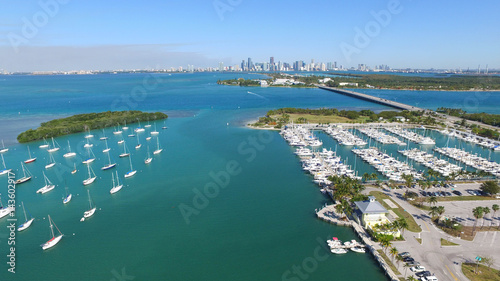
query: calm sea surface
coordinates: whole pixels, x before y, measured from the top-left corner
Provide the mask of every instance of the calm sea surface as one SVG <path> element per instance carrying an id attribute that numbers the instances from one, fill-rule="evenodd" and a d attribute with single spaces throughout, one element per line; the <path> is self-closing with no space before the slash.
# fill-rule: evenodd
<path id="1" fill-rule="evenodd" d="M 55 139 L 62 149 L 53 154 L 57 164 L 53 169 L 45 170 L 48 159 L 48 151 L 39 148 L 40 142 L 30 144 L 31 155 L 38 159 L 27 166 L 34 178 L 16 188 L 17 218 L 24 222 L 21 200 L 35 221 L 30 228 L 16 235 L 16 274 L 7 273 L 8 235 L 7 218 L 0 219 L 0 280 L 333 280 L 387 280 L 383 272 L 369 255 L 351 253 L 341 256 L 329 255 L 324 248 L 327 237 L 336 236 L 343 240 L 357 239 L 351 229 L 328 224 L 315 219 L 314 210 L 328 202 L 302 170 L 292 150 L 278 133 L 247 129 L 244 125 L 264 114 L 267 110 L 282 107 L 332 107 L 352 109 L 388 110 L 382 106 L 316 89 L 252 88 L 220 86 L 215 83 L 219 79 L 258 77 L 258 75 L 226 74 L 174 74 L 170 75 L 126 74 L 119 75 L 67 76 L 3 76 L 0 80 L 0 135 L 10 149 L 4 156 L 7 167 L 22 174 L 21 161 L 28 159 L 27 145 L 15 142 L 18 133 L 52 119 L 80 113 L 121 110 L 163 111 L 171 116 L 165 121 L 151 122 L 152 127 L 139 134 L 139 139 L 127 137 L 127 132 L 123 133 L 136 175 L 126 180 L 123 176 L 130 168 L 129 158 L 118 158 L 124 147 L 116 142 L 123 137 L 112 134 L 113 128 L 93 132 L 93 151 L 98 159 L 90 165 L 97 176 L 96 182 L 86 188 L 81 183 L 89 174 L 81 162 L 86 156 L 84 133 L 66 136 Z M 326 148 L 338 149 L 338 154 L 361 173 L 376 171 L 361 161 L 347 148 L 338 146 L 328 135 L 318 132 Z M 439 146 L 459 146 L 499 161 L 499 154 L 428 131 L 422 132 L 436 138 Z M 40 245 L 50 239 L 48 213 L 65 236 L 54 248 L 43 252 Z M 419 106 L 431 108 L 462 102 L 462 94 L 442 92 L 447 98 L 421 101 Z M 157 147 L 156 138 L 146 142 L 145 136 L 156 126 L 159 132 L 158 143 L 165 150 L 154 157 L 150 165 L 144 164 L 148 149 L 152 152 Z M 115 169 L 104 171 L 99 169 L 109 161 L 102 151 L 106 144 L 98 138 L 107 135 L 111 161 L 118 163 Z M 398 101 L 411 102 L 414 98 L 409 91 L 376 91 L 380 96 L 397 94 Z M 124 186 L 119 193 L 110 195 L 111 175 L 116 169 Z M 79 222 L 89 204 L 87 189 L 97 207 L 96 215 L 83 222 Z M 56 186 L 55 190 L 43 195 L 35 192 L 44 185 L 43 171 Z M 478 105 L 493 113 L 490 99 L 498 101 L 498 93 L 492 94 Z M 7 178 L 0 176 L 2 203 L 6 204 Z M 62 203 L 66 185 L 74 197 L 68 205 Z M 68 140 L 77 157 L 67 159 L 61 156 L 68 151 Z M 388 153 L 397 154 L 397 146 L 383 146 Z M 138 141 L 144 145 L 138 150 L 134 148 Z M 70 173 L 76 163 L 78 173 Z"/>

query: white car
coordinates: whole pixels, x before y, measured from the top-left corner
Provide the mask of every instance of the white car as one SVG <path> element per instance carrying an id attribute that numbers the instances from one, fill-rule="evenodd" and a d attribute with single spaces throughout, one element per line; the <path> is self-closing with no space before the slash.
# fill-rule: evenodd
<path id="1" fill-rule="evenodd" d="M 411 271 L 414 272 L 420 272 L 425 271 L 425 267 L 418 265 L 420 266 L 415 266 L 410 268 Z"/>
<path id="2" fill-rule="evenodd" d="M 433 276 L 429 276 L 427 277 L 423 277 L 419 280 L 424 281 L 438 281 L 437 277 Z"/>

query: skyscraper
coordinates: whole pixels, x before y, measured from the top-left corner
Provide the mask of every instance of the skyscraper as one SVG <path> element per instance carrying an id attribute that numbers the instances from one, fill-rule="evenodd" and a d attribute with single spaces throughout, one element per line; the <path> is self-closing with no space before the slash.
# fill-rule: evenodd
<path id="1" fill-rule="evenodd" d="M 246 67 L 245 60 L 242 60 L 241 65 L 241 69 L 243 72 L 246 68 L 245 65 Z"/>
<path id="2" fill-rule="evenodd" d="M 275 71 L 275 66 L 274 57 L 270 57 L 270 71 Z"/>
<path id="3" fill-rule="evenodd" d="M 247 64 L 248 70 L 252 70 L 254 67 L 254 66 L 250 57 L 248 59 L 248 66 Z"/>

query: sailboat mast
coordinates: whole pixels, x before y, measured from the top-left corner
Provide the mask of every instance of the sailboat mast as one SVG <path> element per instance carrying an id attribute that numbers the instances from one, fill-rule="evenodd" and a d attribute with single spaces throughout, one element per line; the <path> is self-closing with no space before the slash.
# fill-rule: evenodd
<path id="1" fill-rule="evenodd" d="M 50 217 L 50 215 L 48 215 L 50 226 L 51 231 L 53 239 L 55 237 L 53 229 L 52 221 Z"/>
<path id="2" fill-rule="evenodd" d="M 25 221 L 27 221 L 27 217 L 24 205 L 24 204 L 22 201 L 23 210 L 25 217 Z"/>

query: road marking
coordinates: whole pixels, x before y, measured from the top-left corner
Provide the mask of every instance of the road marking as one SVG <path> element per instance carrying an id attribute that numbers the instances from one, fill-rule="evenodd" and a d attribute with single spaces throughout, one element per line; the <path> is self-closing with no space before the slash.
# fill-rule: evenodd
<path id="1" fill-rule="evenodd" d="M 423 221 L 428 231 L 430 232 L 430 230 L 426 222 L 424 221 Z"/>
<path id="2" fill-rule="evenodd" d="M 493 234 L 493 236 L 491 240 L 490 247 L 493 246 L 497 233 L 497 232 L 496 230 Z"/>
<path id="3" fill-rule="evenodd" d="M 459 281 L 458 280 L 451 271 L 447 265 L 445 265 L 446 268 L 451 275 L 455 281 Z"/>

